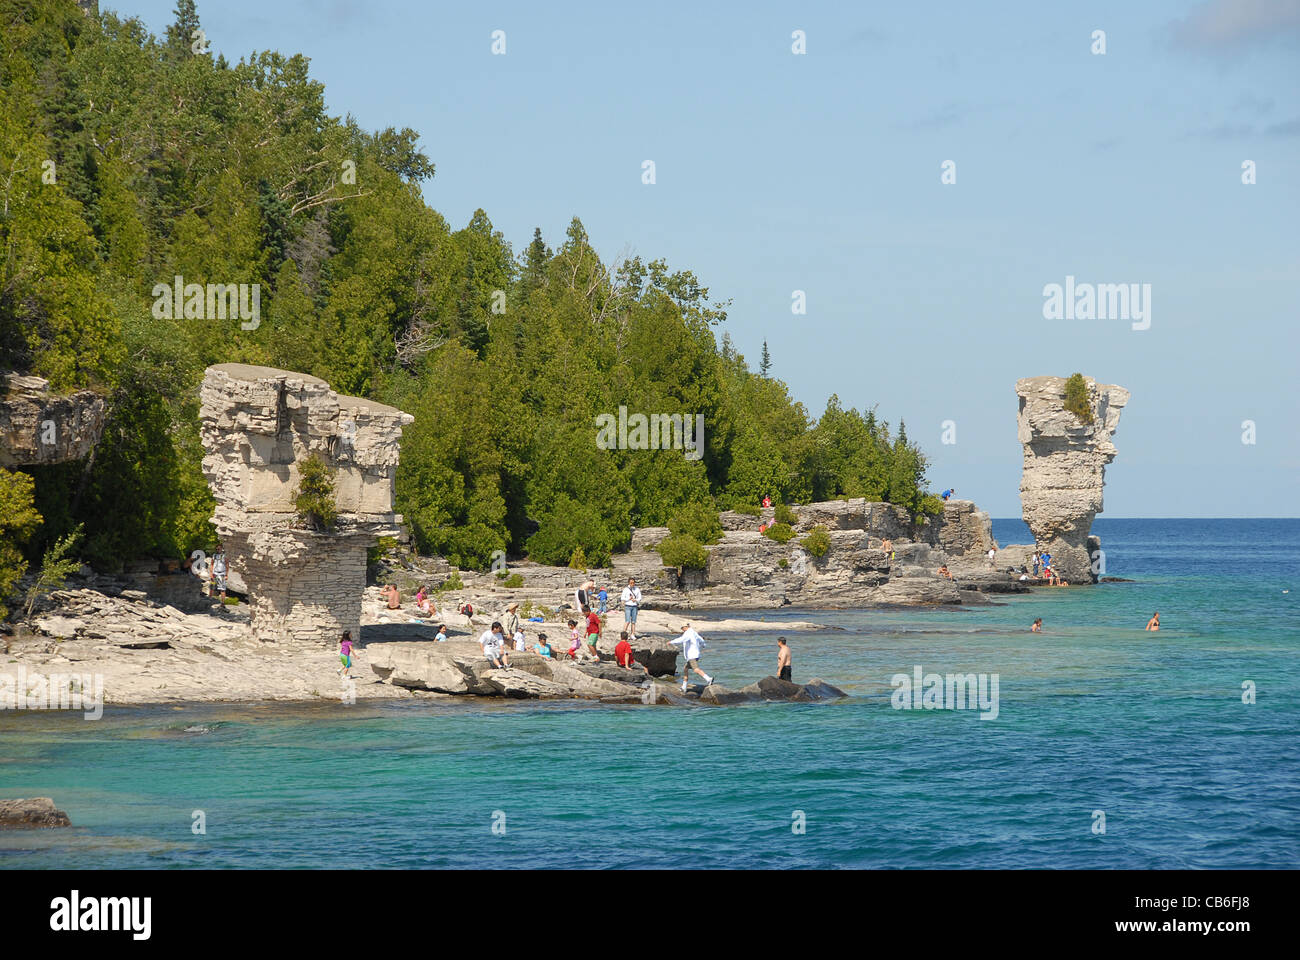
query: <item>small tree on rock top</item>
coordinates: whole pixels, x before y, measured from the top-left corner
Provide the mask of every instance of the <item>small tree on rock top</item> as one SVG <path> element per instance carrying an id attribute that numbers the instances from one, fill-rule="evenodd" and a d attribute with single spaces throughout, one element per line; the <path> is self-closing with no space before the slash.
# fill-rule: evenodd
<path id="1" fill-rule="evenodd" d="M 1067 379 L 1065 386 L 1064 409 L 1075 414 L 1082 423 L 1087 424 L 1093 423 L 1094 417 L 1089 398 L 1087 384 L 1082 374 L 1076 372 Z"/>
<path id="2" fill-rule="evenodd" d="M 334 482 L 327 467 L 317 454 L 313 454 L 299 464 L 299 484 L 294 496 L 294 505 L 298 517 L 308 528 L 321 531 L 331 531 L 337 522 L 338 511 L 334 493 Z"/>

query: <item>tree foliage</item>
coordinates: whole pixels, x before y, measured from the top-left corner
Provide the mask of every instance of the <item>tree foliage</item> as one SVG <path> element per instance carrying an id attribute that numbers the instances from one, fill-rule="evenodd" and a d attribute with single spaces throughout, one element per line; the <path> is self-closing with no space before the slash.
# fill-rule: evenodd
<path id="1" fill-rule="evenodd" d="M 540 561 L 601 563 L 628 546 L 632 526 L 675 525 L 700 548 L 715 537 L 716 508 L 852 496 L 887 499 L 923 515 L 925 458 L 903 433 L 832 398 L 816 420 L 771 373 L 770 354 L 753 373 L 722 329 L 729 308 L 692 271 L 638 256 L 602 259 L 579 218 L 550 242 L 538 229 L 518 255 L 482 209 L 457 228 L 426 204 L 420 190 L 436 171 L 410 128 L 367 131 L 352 117 L 332 117 L 304 56 L 255 51 L 234 64 L 194 47 L 202 11 L 190 0 L 178 0 L 174 23 L 161 38 L 109 11 L 87 17 L 66 0 L 0 0 L 0 367 L 40 372 L 59 388 L 92 385 L 110 398 L 105 437 L 89 462 L 31 471 L 45 524 L 26 547 L 30 558 L 81 523 L 88 560 L 107 569 L 141 554 L 171 555 L 214 546 L 213 503 L 201 471 L 197 393 L 205 366 L 234 361 L 288 368 L 319 376 L 340 392 L 381 400 L 415 415 L 403 438 L 395 495 L 418 549 L 466 568 L 486 568 L 495 550 L 527 552 Z M 261 320 L 155 317 L 156 287 L 186 282 L 259 285 Z M 670 450 L 597 445 L 596 416 L 629 412 L 679 417 L 686 428 Z"/>
<path id="2" fill-rule="evenodd" d="M 1083 424 L 1091 424 L 1094 420 L 1087 384 L 1082 374 L 1076 372 L 1066 380 L 1065 391 L 1064 408 L 1076 416 Z"/>

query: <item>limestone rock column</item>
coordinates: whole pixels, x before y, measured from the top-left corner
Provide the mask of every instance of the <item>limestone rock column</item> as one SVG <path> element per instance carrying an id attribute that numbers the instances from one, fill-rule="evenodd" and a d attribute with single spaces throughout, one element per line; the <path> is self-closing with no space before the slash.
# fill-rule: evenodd
<path id="1" fill-rule="evenodd" d="M 1088 541 L 1091 524 L 1103 506 L 1104 470 L 1118 452 L 1111 440 L 1130 394 L 1126 389 L 1085 378 L 1094 422 L 1087 424 L 1065 409 L 1065 377 L 1041 376 L 1017 380 L 1016 391 L 1019 397 L 1018 437 L 1023 446 L 1024 461 L 1021 485 L 1022 515 L 1040 549 L 1052 554 L 1052 566 L 1070 584 L 1095 582 Z"/>
<path id="2" fill-rule="evenodd" d="M 201 388 L 201 436 L 206 451 L 202 468 L 218 504 L 212 519 L 225 546 L 229 570 L 242 578 L 248 590 L 253 634 L 264 641 L 312 644 L 335 644 L 344 629 L 358 639 L 367 550 L 380 536 L 398 536 L 402 517 L 393 512 L 393 491 L 402 428 L 415 418 L 387 405 L 335 393 L 323 380 L 302 373 L 238 364 L 220 364 L 207 369 Z M 299 481 L 299 463 L 315 454 L 332 472 L 339 515 L 333 531 L 308 530 L 298 521 L 292 500 Z"/>

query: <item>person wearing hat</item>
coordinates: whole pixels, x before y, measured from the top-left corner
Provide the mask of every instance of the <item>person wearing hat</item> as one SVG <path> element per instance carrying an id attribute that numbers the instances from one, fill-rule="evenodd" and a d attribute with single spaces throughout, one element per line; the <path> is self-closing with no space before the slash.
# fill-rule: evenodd
<path id="1" fill-rule="evenodd" d="M 519 603 L 513 602 L 507 606 L 506 611 L 502 616 L 501 620 L 504 630 L 504 635 L 509 639 L 513 640 L 515 636 L 520 630 L 520 620 L 517 614 Z"/>

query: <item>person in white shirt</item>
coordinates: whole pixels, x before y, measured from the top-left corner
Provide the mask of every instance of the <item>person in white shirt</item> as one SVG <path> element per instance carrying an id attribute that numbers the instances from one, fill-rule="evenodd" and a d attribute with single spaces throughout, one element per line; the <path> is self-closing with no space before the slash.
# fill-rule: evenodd
<path id="1" fill-rule="evenodd" d="M 624 615 L 626 627 L 630 639 L 636 639 L 636 628 L 637 616 L 641 599 L 641 593 L 640 588 L 636 586 L 635 579 L 630 577 L 627 586 L 622 590 L 621 599 L 624 609 Z"/>
<path id="2" fill-rule="evenodd" d="M 501 622 L 497 621 L 492 623 L 491 629 L 481 634 L 480 641 L 484 654 L 495 667 L 500 668 L 510 666 L 508 651 L 504 647 L 505 639 Z"/>
<path id="3" fill-rule="evenodd" d="M 715 679 L 702 671 L 699 665 L 702 650 L 706 645 L 704 639 L 687 623 L 682 626 L 682 634 L 677 638 L 668 642 L 673 645 L 681 645 L 683 656 L 686 662 L 683 670 L 682 691 L 686 692 L 688 685 L 688 674 L 692 670 L 709 685 L 713 684 Z"/>
<path id="4" fill-rule="evenodd" d="M 526 640 L 525 635 L 522 629 L 517 629 L 514 634 L 513 640 L 514 644 L 514 650 L 518 652 L 522 652 L 526 651 Z"/>
<path id="5" fill-rule="evenodd" d="M 220 598 L 224 603 L 227 597 L 227 563 L 223 546 L 219 545 L 217 551 L 212 559 L 211 570 L 213 585 L 209 591 L 210 597 L 214 591 L 219 592 Z"/>

